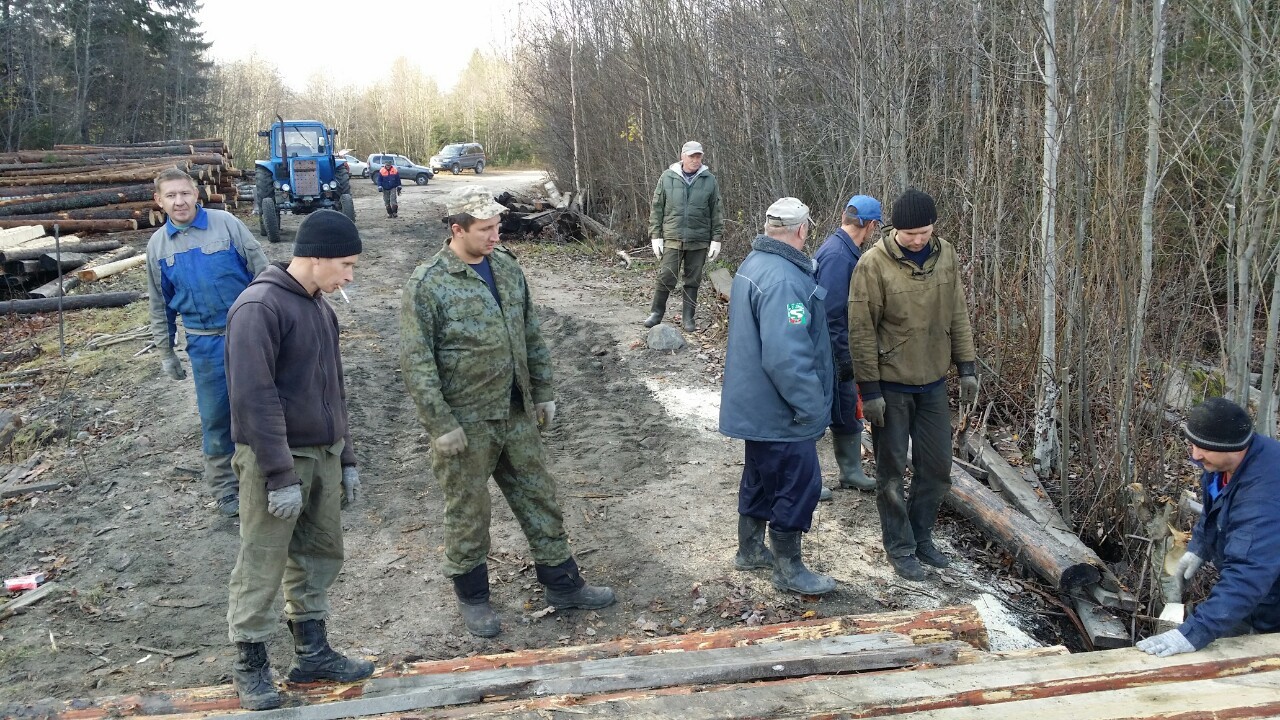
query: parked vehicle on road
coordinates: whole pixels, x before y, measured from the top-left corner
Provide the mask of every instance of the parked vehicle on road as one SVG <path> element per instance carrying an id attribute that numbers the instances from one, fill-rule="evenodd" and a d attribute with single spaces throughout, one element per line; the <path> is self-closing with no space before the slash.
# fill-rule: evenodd
<path id="1" fill-rule="evenodd" d="M 343 154 L 340 159 L 345 159 L 350 169 L 350 175 L 366 178 L 370 178 L 370 172 L 369 165 L 365 162 L 350 154 Z"/>
<path id="2" fill-rule="evenodd" d="M 448 170 L 456 175 L 465 169 L 472 169 L 477 174 L 483 173 L 487 160 L 483 147 L 478 143 L 455 143 L 444 146 L 436 155 L 432 156 L 429 162 L 432 170 L 439 171 Z"/>
<path id="3" fill-rule="evenodd" d="M 403 181 L 413 180 L 417 185 L 426 185 L 435 173 L 428 167 L 418 165 L 406 156 L 395 154 L 378 153 L 369 156 L 367 162 L 370 173 L 369 177 L 374 178 L 376 183 L 376 174 L 383 166 L 387 158 L 391 158 L 394 164 Z"/>
<path id="4" fill-rule="evenodd" d="M 259 209 L 259 230 L 271 243 L 280 242 L 280 213 L 305 214 L 324 208 L 341 211 L 354 221 L 355 215 L 350 189 L 350 167 L 334 153 L 337 131 L 316 120 L 284 120 L 277 115 L 277 121 L 266 130 L 259 131 L 258 135 L 267 139 L 269 146 L 269 158 L 255 163 L 255 192 Z"/>

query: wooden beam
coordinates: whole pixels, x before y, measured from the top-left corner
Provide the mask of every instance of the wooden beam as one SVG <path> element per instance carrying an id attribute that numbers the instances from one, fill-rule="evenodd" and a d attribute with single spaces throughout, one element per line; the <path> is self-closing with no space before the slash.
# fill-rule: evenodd
<path id="1" fill-rule="evenodd" d="M 1076 613 L 1088 634 L 1093 647 L 1097 649 L 1109 649 L 1127 647 L 1132 644 L 1132 640 L 1124 623 L 1118 618 L 1106 609 L 1088 600 L 1075 598 L 1073 604 Z"/>
<path id="2" fill-rule="evenodd" d="M 716 293 L 724 302 L 730 302 L 731 291 L 733 280 L 731 273 L 726 268 L 716 268 L 709 273 L 709 278 Z"/>

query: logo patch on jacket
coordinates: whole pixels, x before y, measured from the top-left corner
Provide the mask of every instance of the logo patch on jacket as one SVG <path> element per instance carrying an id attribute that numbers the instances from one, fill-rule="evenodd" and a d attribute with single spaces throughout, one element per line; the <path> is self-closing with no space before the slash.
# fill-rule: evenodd
<path id="1" fill-rule="evenodd" d="M 804 303 L 797 302 L 795 303 L 789 303 L 787 307 L 787 319 L 789 324 L 796 325 L 808 325 L 809 319 L 807 309 Z"/>

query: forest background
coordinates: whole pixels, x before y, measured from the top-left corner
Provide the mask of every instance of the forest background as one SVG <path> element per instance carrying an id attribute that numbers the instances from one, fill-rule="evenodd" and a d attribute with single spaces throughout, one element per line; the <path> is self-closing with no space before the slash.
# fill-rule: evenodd
<path id="1" fill-rule="evenodd" d="M 320 119 L 339 130 L 339 144 L 363 154 L 394 150 L 422 162 L 446 142 L 481 141 L 494 163 L 545 166 L 564 187 L 585 191 L 591 213 L 637 245 L 644 245 L 652 184 L 688 138 L 702 141 L 729 208 L 725 264 L 744 258 L 767 205 L 778 196 L 795 195 L 813 206 L 824 238 L 849 195 L 866 192 L 889 204 L 906 186 L 924 188 L 939 200 L 938 233 L 956 245 L 964 265 L 983 374 L 981 412 L 1019 436 L 1025 456 L 1086 541 L 1118 559 L 1141 557 L 1152 509 L 1191 485 L 1185 447 L 1169 418 L 1208 394 L 1247 398 L 1261 432 L 1275 436 L 1276 418 L 1280 187 L 1280 0 L 976 0 L 546 0 L 519 25 L 508 49 L 475 53 L 457 85 L 444 91 L 419 68 L 448 45 L 425 47 L 419 60 L 394 60 L 387 75 L 353 88 L 314 75 L 302 90 L 288 88 L 277 68 L 257 58 L 214 64 L 195 17 L 196 0 L 0 0 L 0 145 L 9 151 L 71 143 L 104 143 L 215 136 L 225 138 L 242 167 L 263 154 L 258 133 L 276 116 Z"/>

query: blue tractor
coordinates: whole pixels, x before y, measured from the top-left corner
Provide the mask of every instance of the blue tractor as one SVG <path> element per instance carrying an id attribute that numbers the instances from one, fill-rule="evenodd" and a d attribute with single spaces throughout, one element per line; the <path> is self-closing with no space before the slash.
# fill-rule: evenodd
<path id="1" fill-rule="evenodd" d="M 270 158 L 256 162 L 255 190 L 259 208 L 260 232 L 274 243 L 280 241 L 281 212 L 288 211 L 294 214 L 305 214 L 323 208 L 339 210 L 354 221 L 355 214 L 350 185 L 350 170 L 346 161 L 335 154 L 337 131 L 318 121 L 306 120 L 285 121 L 278 116 L 269 130 L 259 131 L 258 135 L 269 139 Z"/>

